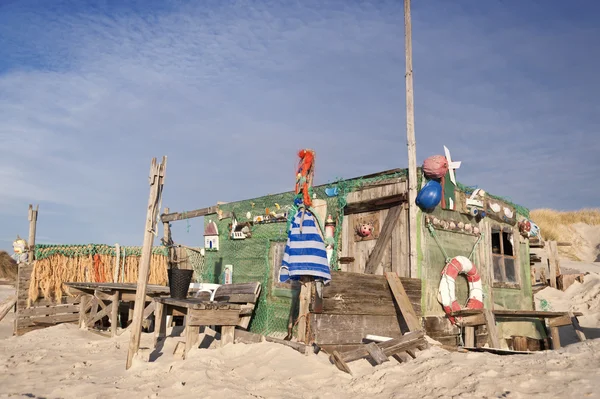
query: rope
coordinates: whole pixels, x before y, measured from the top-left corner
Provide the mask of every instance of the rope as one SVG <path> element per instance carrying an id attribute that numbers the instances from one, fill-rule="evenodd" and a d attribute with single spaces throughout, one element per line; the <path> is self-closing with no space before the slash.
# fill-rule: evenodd
<path id="1" fill-rule="evenodd" d="M 449 263 L 451 259 L 446 252 L 439 240 L 431 222 L 429 223 L 428 223 L 427 227 L 430 232 L 430 233 L 436 242 L 441 251 L 444 256 L 445 262 L 447 264 Z"/>

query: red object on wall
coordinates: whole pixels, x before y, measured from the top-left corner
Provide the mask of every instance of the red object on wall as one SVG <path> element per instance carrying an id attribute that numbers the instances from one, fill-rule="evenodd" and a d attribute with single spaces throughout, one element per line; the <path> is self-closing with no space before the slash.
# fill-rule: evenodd
<path id="1" fill-rule="evenodd" d="M 434 155 L 426 159 L 423 164 L 423 171 L 426 177 L 430 179 L 439 179 L 443 177 L 448 171 L 448 162 L 445 156 L 439 155 Z"/>

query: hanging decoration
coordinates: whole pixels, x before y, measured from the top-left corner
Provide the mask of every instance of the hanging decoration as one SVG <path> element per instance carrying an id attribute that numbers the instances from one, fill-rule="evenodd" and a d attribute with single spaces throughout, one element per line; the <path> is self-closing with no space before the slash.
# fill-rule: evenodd
<path id="1" fill-rule="evenodd" d="M 27 263 L 28 259 L 28 254 L 26 250 L 28 245 L 27 246 L 27 241 L 21 238 L 17 235 L 16 239 L 13 243 L 13 253 L 12 258 L 18 263 Z"/>
<path id="2" fill-rule="evenodd" d="M 353 228 L 354 232 L 354 242 L 374 240 L 378 238 L 380 233 L 379 214 L 378 212 L 371 212 L 369 213 L 365 213 L 359 216 L 355 214 L 354 220 L 354 224 Z"/>
<path id="3" fill-rule="evenodd" d="M 204 233 L 205 249 L 212 250 L 219 250 L 219 239 L 218 228 L 215 222 L 209 219 L 209 223 L 206 225 Z"/>
<path id="4" fill-rule="evenodd" d="M 285 282 L 290 279 L 299 281 L 303 277 L 312 277 L 315 281 L 327 283 L 331 280 L 331 275 L 325 241 L 321 225 L 312 208 L 312 185 L 314 173 L 314 165 L 315 155 L 313 150 L 303 149 L 297 153 L 300 159 L 297 171 L 295 190 L 296 196 L 294 204 L 296 211 L 289 225 L 287 242 L 279 274 L 279 282 Z"/>
<path id="5" fill-rule="evenodd" d="M 299 151 L 298 155 L 300 159 L 297 171 L 295 191 L 296 194 L 302 193 L 302 201 L 305 206 L 312 206 L 312 183 L 314 172 L 314 164 L 315 154 L 313 150 L 308 149 L 304 149 Z"/>
<path id="6" fill-rule="evenodd" d="M 439 179 L 443 178 L 448 171 L 448 162 L 445 156 L 439 155 L 431 156 L 424 161 L 422 169 L 424 174 L 427 179 Z"/>
<path id="7" fill-rule="evenodd" d="M 423 211 L 430 212 L 440 203 L 442 196 L 442 188 L 439 182 L 434 180 L 430 180 L 422 188 L 417 195 L 416 199 L 416 203 Z"/>

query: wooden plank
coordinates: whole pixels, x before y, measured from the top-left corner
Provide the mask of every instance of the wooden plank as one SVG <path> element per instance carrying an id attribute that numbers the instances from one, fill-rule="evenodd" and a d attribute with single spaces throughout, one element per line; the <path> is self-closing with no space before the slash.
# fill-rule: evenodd
<path id="1" fill-rule="evenodd" d="M 94 315 L 86 322 L 88 328 L 93 326 L 96 322 L 107 316 L 109 316 L 113 306 L 113 304 L 109 304 L 103 309 L 99 312 Z M 102 301 L 97 301 L 100 302 Z"/>
<path id="2" fill-rule="evenodd" d="M 208 326 L 212 325 L 229 326 L 236 326 L 240 320 L 239 310 L 201 310 L 189 309 L 187 317 L 188 318 L 187 325 L 196 326 Z"/>
<path id="3" fill-rule="evenodd" d="M 560 338 L 559 329 L 558 327 L 549 327 L 552 345 L 552 349 L 556 350 L 561 348 Z"/>
<path id="4" fill-rule="evenodd" d="M 464 327 L 471 326 L 475 326 L 484 325 L 486 324 L 486 320 L 484 315 L 482 314 L 478 314 L 476 315 L 466 316 L 462 317 L 460 321 L 460 325 Z"/>
<path id="5" fill-rule="evenodd" d="M 48 316 L 33 317 L 27 318 L 20 318 L 16 319 L 17 329 L 25 328 L 30 326 L 53 325 L 61 323 L 70 322 L 76 322 L 80 316 L 76 313 L 72 314 L 64 314 Z"/>
<path id="6" fill-rule="evenodd" d="M 28 212 L 29 228 L 28 247 L 29 245 L 28 252 L 28 262 L 32 264 L 35 260 L 35 250 L 36 232 L 36 228 L 38 215 L 39 205 L 36 205 L 36 208 L 34 210 L 32 205 L 30 203 Z"/>
<path id="7" fill-rule="evenodd" d="M 308 318 L 310 315 L 310 306 L 313 282 L 309 280 L 309 277 L 302 276 L 302 283 L 300 292 L 299 303 L 299 310 L 297 326 L 297 341 L 304 343 L 308 343 L 308 338 L 309 340 L 311 334 L 307 331 L 308 325 Z"/>
<path id="8" fill-rule="evenodd" d="M 368 315 L 393 316 L 397 316 L 397 311 L 392 300 L 379 297 L 366 297 L 362 300 L 358 297 L 345 297 L 341 295 L 337 297 L 323 299 L 323 311 L 320 313 L 331 314 Z M 420 313 L 421 309 L 420 304 L 411 302 L 416 313 Z"/>
<path id="9" fill-rule="evenodd" d="M 515 317 L 547 318 L 562 317 L 569 312 L 555 312 L 547 311 L 525 310 L 498 310 L 496 309 L 492 311 L 494 315 L 498 316 Z M 456 311 L 451 313 L 452 316 L 461 317 L 485 313 L 483 309 L 465 309 L 464 310 Z M 573 314 L 577 316 L 581 316 L 584 315 L 580 312 L 574 312 Z"/>
<path id="10" fill-rule="evenodd" d="M 4 300 L 0 305 L 0 321 L 6 316 L 15 305 L 17 300 L 16 295 L 12 295 Z"/>
<path id="11" fill-rule="evenodd" d="M 395 338 L 401 337 L 402 334 L 398 320 L 396 316 L 349 315 L 317 314 L 311 314 L 311 326 L 313 330 L 314 338 L 314 342 L 319 345 L 336 345 L 362 343 L 364 337 L 369 334 L 373 334 Z"/>
<path id="12" fill-rule="evenodd" d="M 548 262 L 549 272 L 550 286 L 554 288 L 557 288 L 557 277 L 556 260 L 550 246 L 551 242 L 549 242 L 549 247 L 547 251 L 548 255 Z"/>
<path id="13" fill-rule="evenodd" d="M 400 309 L 408 327 L 410 331 L 415 331 L 422 330 L 422 327 L 411 303 L 397 274 L 393 272 L 387 272 L 385 275 L 394 296 L 395 301 Z"/>
<path id="14" fill-rule="evenodd" d="M 369 212 L 386 209 L 400 204 L 407 201 L 406 193 L 400 193 L 371 199 L 371 198 L 363 200 L 359 202 L 349 203 L 344 209 L 344 214 L 346 215 L 358 213 Z"/>
<path id="15" fill-rule="evenodd" d="M 228 344 L 234 344 L 235 330 L 235 326 L 223 326 L 222 329 L 221 338 L 221 342 L 222 346 L 224 346 Z"/>
<path id="16" fill-rule="evenodd" d="M 500 345 L 494 315 L 490 309 L 484 309 L 484 315 L 486 320 L 486 324 L 488 332 L 488 337 L 491 348 L 500 348 Z"/>
<path id="17" fill-rule="evenodd" d="M 417 331 L 415 332 L 408 333 L 399 338 L 393 339 L 377 344 L 380 349 L 384 352 L 386 356 L 390 356 L 401 351 L 412 348 L 418 344 L 422 344 L 424 340 L 424 331 Z M 366 344 L 355 350 L 342 353 L 341 356 L 344 362 L 351 362 L 365 357 L 369 355 L 369 353 L 366 348 Z"/>
<path id="18" fill-rule="evenodd" d="M 165 310 L 165 305 L 161 303 L 157 302 L 155 305 L 155 319 L 154 342 L 154 347 L 156 347 L 159 341 L 166 337 L 166 321 L 167 313 Z"/>
<path id="19" fill-rule="evenodd" d="M 574 328 L 580 342 L 586 341 L 586 337 L 579 323 L 577 318 L 574 314 L 573 312 L 569 312 L 569 315 L 571 319 Z"/>
<path id="20" fill-rule="evenodd" d="M 155 158 L 153 158 L 150 171 L 150 184 L 151 188 L 148 203 L 147 212 L 142 251 L 139 267 L 134 312 L 131 330 L 131 337 L 129 345 L 126 365 L 126 369 L 130 368 L 133 362 L 133 358 L 139 348 L 145 302 L 154 235 L 153 232 L 156 231 L 156 221 L 158 214 L 164 180 L 167 158 L 163 157 L 162 163 L 158 166 Z"/>
<path id="21" fill-rule="evenodd" d="M 79 313 L 80 308 L 80 304 L 70 304 L 66 305 L 49 306 L 39 307 L 34 307 L 20 310 L 20 317 L 22 317 L 52 315 L 67 313 Z"/>
<path id="22" fill-rule="evenodd" d="M 78 324 L 80 328 L 86 328 L 87 323 L 85 323 L 86 317 L 85 317 L 89 307 L 92 297 L 88 295 L 85 295 L 81 297 L 81 301 L 79 305 L 79 322 Z"/>
<path id="23" fill-rule="evenodd" d="M 550 241 L 549 244 L 549 251 L 551 251 L 554 259 L 555 264 L 554 262 L 555 272 L 558 277 L 559 276 L 561 275 L 560 260 L 558 251 L 557 246 L 557 242 L 555 241 Z"/>
<path id="24" fill-rule="evenodd" d="M 465 329 L 465 343 L 464 341 L 465 346 L 470 347 L 475 347 L 475 327 L 471 326 L 466 326 Z"/>
<path id="25" fill-rule="evenodd" d="M 218 210 L 218 206 L 209 206 L 211 207 L 202 208 L 190 211 L 184 212 L 177 212 L 166 214 L 161 215 L 161 220 L 163 223 L 168 222 L 183 220 L 210 215 L 212 214 L 216 214 Z"/>
<path id="26" fill-rule="evenodd" d="M 112 297 L 111 308 L 110 318 L 111 330 L 111 337 L 116 337 L 117 335 L 118 328 L 119 306 L 119 292 L 115 291 Z"/>
<path id="27" fill-rule="evenodd" d="M 365 348 L 370 356 L 377 365 L 381 364 L 385 362 L 389 361 L 388 358 L 383 351 L 376 343 L 372 342 L 370 343 L 365 345 Z"/>
<path id="28" fill-rule="evenodd" d="M 373 274 L 381 262 L 385 251 L 392 237 L 392 232 L 396 226 L 400 217 L 402 210 L 402 204 L 391 207 L 387 215 L 376 244 L 375 247 L 369 256 L 368 260 L 365 267 L 365 274 Z"/>
<path id="29" fill-rule="evenodd" d="M 548 326 L 553 327 L 559 327 L 563 326 L 572 325 L 572 320 L 571 316 L 567 313 L 560 317 L 551 318 L 547 319 L 547 322 Z"/>

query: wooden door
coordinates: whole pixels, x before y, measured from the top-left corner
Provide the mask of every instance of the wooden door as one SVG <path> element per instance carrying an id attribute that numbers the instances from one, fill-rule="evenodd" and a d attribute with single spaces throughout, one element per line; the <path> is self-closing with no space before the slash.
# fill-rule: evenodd
<path id="1" fill-rule="evenodd" d="M 341 242 L 342 258 L 354 258 L 348 263 L 341 264 L 342 271 L 364 273 L 369 259 L 377 245 L 384 227 L 391 208 L 381 210 L 352 213 L 344 216 Z M 410 273 L 408 251 L 408 211 L 406 205 L 401 203 L 400 215 L 392 227 L 391 238 L 384 247 L 382 259 L 375 268 L 374 274 L 382 275 L 386 271 L 393 271 L 403 277 L 409 277 Z M 371 223 L 374 228 L 371 237 L 361 237 L 356 231 L 357 227 L 365 223 Z"/>

